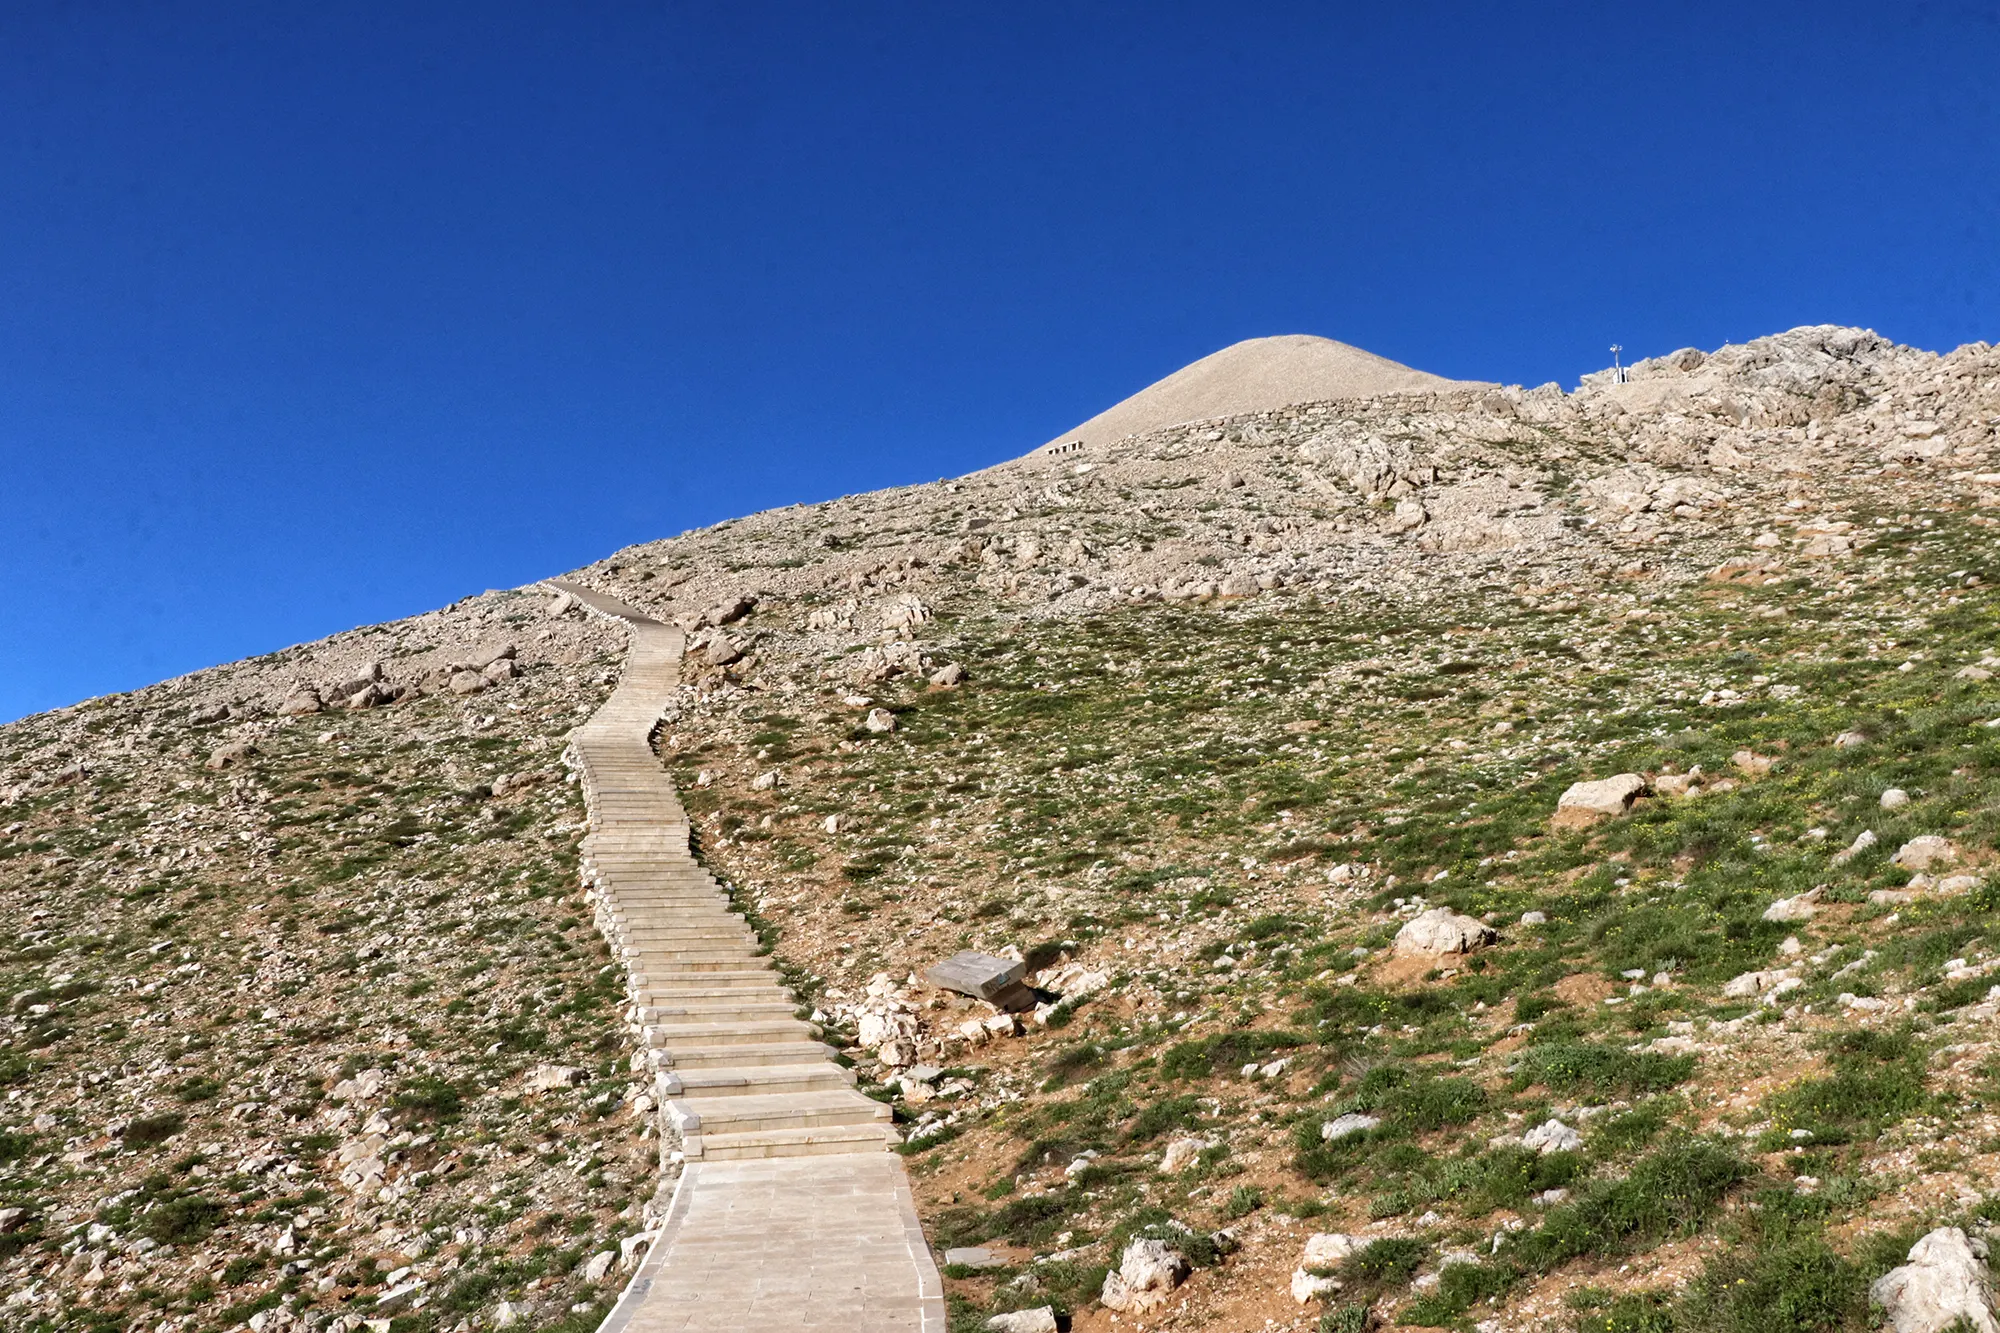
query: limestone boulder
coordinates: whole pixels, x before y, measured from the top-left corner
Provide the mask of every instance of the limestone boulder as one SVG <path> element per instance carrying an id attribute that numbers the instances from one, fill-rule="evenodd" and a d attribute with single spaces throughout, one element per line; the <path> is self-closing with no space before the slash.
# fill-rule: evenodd
<path id="1" fill-rule="evenodd" d="M 1213 1145 L 1210 1140 L 1198 1137 L 1182 1137 L 1171 1141 L 1163 1154 L 1158 1170 L 1162 1174 L 1177 1174 L 1188 1169 L 1197 1163 L 1201 1153 Z"/>
<path id="2" fill-rule="evenodd" d="M 1349 1112 L 1322 1123 L 1320 1130 L 1320 1136 L 1323 1142 L 1335 1142 L 1374 1129 L 1381 1123 L 1378 1117 Z"/>
<path id="3" fill-rule="evenodd" d="M 1955 865 L 1959 859 L 1959 849 L 1949 840 L 1939 835 L 1923 835 L 1905 842 L 1891 858 L 1892 864 L 1913 872 L 1925 872 Z"/>
<path id="4" fill-rule="evenodd" d="M 1625 773 L 1606 778 L 1572 784 L 1559 798 L 1552 824 L 1559 829 L 1586 828 L 1605 820 L 1622 817 L 1629 812 L 1634 801 L 1647 790 L 1647 780 L 1637 773 Z"/>
<path id="5" fill-rule="evenodd" d="M 1583 1144 L 1582 1137 L 1578 1131 L 1559 1120 L 1553 1118 L 1523 1134 L 1521 1141 L 1522 1146 L 1543 1155 L 1559 1152 L 1577 1151 Z"/>
<path id="6" fill-rule="evenodd" d="M 206 762 L 206 767 L 211 770 L 220 771 L 239 766 L 248 759 L 260 753 L 257 746 L 249 740 L 239 740 L 222 745 L 213 751 Z"/>
<path id="7" fill-rule="evenodd" d="M 1761 916 L 1764 921 L 1776 923 L 1794 923 L 1809 920 L 1816 914 L 1818 902 L 1823 892 L 1819 887 L 1805 893 L 1776 900 L 1767 907 Z"/>
<path id="8" fill-rule="evenodd" d="M 1161 1240 L 1143 1238 L 1131 1241 L 1122 1253 L 1119 1265 L 1107 1273 L 1100 1295 L 1101 1302 L 1112 1310 L 1133 1314 L 1149 1312 L 1165 1305 L 1174 1290 L 1189 1275 L 1191 1268 L 1185 1257 Z"/>
<path id="9" fill-rule="evenodd" d="M 1396 935 L 1394 946 L 1397 955 L 1456 955 L 1469 953 L 1493 942 L 1497 937 L 1493 931 L 1477 919 L 1457 913 L 1448 908 L 1439 907 L 1428 910 L 1406 923 Z"/>
<path id="10" fill-rule="evenodd" d="M 1885 1310 L 1888 1326 L 1896 1333 L 1940 1333 L 1962 1320 L 1975 1333 L 2000 1333 L 1994 1314 L 1985 1261 L 1964 1232 L 1953 1226 L 1930 1231 L 1911 1248 L 1907 1264 L 1889 1271 L 1870 1286 L 1870 1299 Z"/>

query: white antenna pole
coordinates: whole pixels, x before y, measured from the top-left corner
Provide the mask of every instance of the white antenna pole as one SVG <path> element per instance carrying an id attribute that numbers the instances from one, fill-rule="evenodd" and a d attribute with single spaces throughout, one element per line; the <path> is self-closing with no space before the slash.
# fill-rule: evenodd
<path id="1" fill-rule="evenodd" d="M 1626 378 L 1623 368 L 1619 361 L 1619 353 L 1623 350 L 1622 345 L 1614 344 L 1609 347 L 1614 356 L 1614 383 L 1626 383 Z"/>

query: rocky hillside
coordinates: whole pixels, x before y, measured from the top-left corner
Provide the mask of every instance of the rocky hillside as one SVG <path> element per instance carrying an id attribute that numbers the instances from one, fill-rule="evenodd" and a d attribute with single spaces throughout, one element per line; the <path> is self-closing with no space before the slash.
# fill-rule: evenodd
<path id="1" fill-rule="evenodd" d="M 659 737 L 712 870 L 730 882 L 875 1095 L 890 1102 L 961 1325 L 1047 1307 L 1078 1329 L 1738 1329 L 1991 1328 L 1983 1259 L 2000 1146 L 2000 883 L 1994 579 L 2000 578 L 2000 352 L 1978 345 L 1938 357 L 1853 329 L 1813 328 L 1527 391 L 1476 386 L 1303 405 L 1037 453 L 962 479 L 768 512 L 626 550 L 571 577 L 695 630 L 682 696 Z M 574 883 L 580 805 L 560 763 L 563 738 L 616 678 L 620 638 L 563 596 L 509 592 L 0 728 L 0 890 L 20 925 L 6 952 L 0 1323 L 30 1329 L 590 1327 L 611 1297 L 674 1162 L 629 1059 L 621 991 Z M 921 982 L 926 967 L 964 948 L 1025 957 L 1037 1002 L 1012 1015 Z"/>

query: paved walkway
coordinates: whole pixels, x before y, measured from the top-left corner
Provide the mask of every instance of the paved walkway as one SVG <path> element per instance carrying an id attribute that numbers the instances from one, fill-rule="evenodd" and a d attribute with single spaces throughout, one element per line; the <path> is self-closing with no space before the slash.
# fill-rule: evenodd
<path id="1" fill-rule="evenodd" d="M 579 585 L 552 579 L 550 585 L 626 625 L 632 643 L 621 682 L 605 705 L 573 735 L 570 750 L 586 795 L 590 830 L 583 841 L 583 874 L 602 929 L 623 961 L 666 1124 L 678 1132 L 686 1162 L 660 1236 L 599 1333 L 649 1333 L 701 1329 L 758 1333 L 835 1327 L 866 1333 L 944 1333 L 945 1314 L 938 1272 L 918 1223 L 886 1106 L 856 1092 L 851 1072 L 834 1063 L 739 913 L 690 853 L 687 816 L 649 741 L 678 681 L 685 634 Z"/>

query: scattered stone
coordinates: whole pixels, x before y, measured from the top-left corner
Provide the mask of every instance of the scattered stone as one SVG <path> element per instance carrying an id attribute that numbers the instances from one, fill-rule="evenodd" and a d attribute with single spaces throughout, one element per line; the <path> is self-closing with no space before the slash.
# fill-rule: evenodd
<path id="1" fill-rule="evenodd" d="M 1584 1145 L 1581 1134 L 1561 1121 L 1553 1118 L 1523 1134 L 1521 1141 L 1522 1146 L 1543 1155 L 1559 1152 L 1569 1152 L 1578 1150 Z"/>
<path id="2" fill-rule="evenodd" d="M 1126 1313 L 1144 1313 L 1164 1306 L 1172 1292 L 1191 1271 L 1187 1260 L 1164 1242 L 1156 1239 L 1135 1239 L 1127 1245 L 1116 1268 L 1107 1273 L 1100 1295 L 1101 1302 L 1110 1309 Z"/>
<path id="3" fill-rule="evenodd" d="M 1333 1268 L 1367 1245 L 1369 1238 L 1339 1233 L 1314 1233 L 1305 1242 L 1301 1266 L 1305 1268 Z"/>
<path id="4" fill-rule="evenodd" d="M 1777 900 L 1770 904 L 1761 916 L 1764 921 L 1776 923 L 1789 923 L 1810 920 L 1816 913 L 1816 905 L 1823 893 L 1823 888 L 1816 887 L 1808 892 Z"/>
<path id="5" fill-rule="evenodd" d="M 1571 785 L 1559 798 L 1552 826 L 1558 829 L 1585 829 L 1606 819 L 1621 817 L 1628 813 L 1635 799 L 1647 790 L 1646 779 L 1637 773 L 1626 773 L 1592 781 L 1581 781 Z"/>
<path id="6" fill-rule="evenodd" d="M 947 663 L 928 677 L 930 685 L 947 688 L 959 686 L 966 678 L 966 672 L 962 665 L 955 663 Z"/>
<path id="7" fill-rule="evenodd" d="M 1870 1300 L 1884 1309 L 1893 1333 L 1940 1333 L 1961 1321 L 1978 1333 L 2000 1333 L 1994 1314 L 1983 1251 L 1957 1227 L 1946 1227 L 1929 1232 L 1911 1247 L 1908 1264 L 1893 1269 L 1870 1285 Z"/>
<path id="8" fill-rule="evenodd" d="M 1698 765 L 1685 774 L 1661 774 L 1651 780 L 1651 789 L 1659 795 L 1677 799 L 1698 794 L 1701 771 Z"/>
<path id="9" fill-rule="evenodd" d="M 1732 763 L 1745 777 L 1757 778 L 1765 776 L 1770 772 L 1775 763 L 1774 759 L 1746 749 L 1735 752 L 1732 756 Z"/>
<path id="10" fill-rule="evenodd" d="M 704 615 L 705 623 L 718 628 L 733 624 L 749 615 L 757 605 L 756 599 L 746 595 L 739 595 L 710 608 Z"/>
<path id="11" fill-rule="evenodd" d="M 1867 738 L 1864 734 L 1856 731 L 1841 732 L 1836 736 L 1833 743 L 1836 748 L 1854 748 L 1867 744 Z"/>
<path id="12" fill-rule="evenodd" d="M 1831 861 L 1835 864 L 1841 864 L 1852 859 L 1876 845 L 1879 840 L 1876 834 L 1871 830 L 1864 830 L 1847 848 L 1835 854 Z"/>
<path id="13" fill-rule="evenodd" d="M 1158 1170 L 1162 1174 L 1177 1174 L 1194 1165 L 1202 1152 L 1213 1146 L 1212 1140 L 1196 1137 L 1181 1137 L 1170 1142 L 1163 1154 Z"/>
<path id="14" fill-rule="evenodd" d="M 1921 835 L 1903 844 L 1891 858 L 1892 865 L 1914 872 L 1923 872 L 1954 865 L 1959 861 L 1959 851 L 1951 841 L 1939 835 Z"/>
<path id="15" fill-rule="evenodd" d="M 963 1267 L 975 1269 L 987 1269 L 1007 1266 L 1007 1260 L 984 1247 L 956 1247 L 945 1250 L 944 1261 L 947 1266 Z"/>
<path id="16" fill-rule="evenodd" d="M 598 1253 L 583 1265 L 582 1271 L 585 1281 L 595 1284 L 601 1282 L 610 1274 L 618 1259 L 616 1251 L 607 1250 Z"/>
<path id="17" fill-rule="evenodd" d="M 743 656 L 742 648 L 727 634 L 717 633 L 711 637 L 703 648 L 702 659 L 710 667 L 723 667 L 739 662 Z"/>
<path id="18" fill-rule="evenodd" d="M 866 715 L 864 726 L 869 733 L 882 734 L 893 732 L 897 727 L 896 716 L 886 709 L 874 708 Z"/>
<path id="19" fill-rule="evenodd" d="M 1497 934 L 1477 919 L 1459 914 L 1444 906 L 1429 910 L 1407 922 L 1397 933 L 1394 944 L 1396 954 L 1404 956 L 1426 954 L 1452 955 L 1468 953 L 1493 942 Z"/>
<path id="20" fill-rule="evenodd" d="M 1723 986 L 1722 995 L 1726 998 L 1752 998 L 1773 991 L 1787 981 L 1797 981 L 1789 970 L 1760 970 L 1738 975 Z"/>
<path id="21" fill-rule="evenodd" d="M 468 696 L 482 692 L 489 686 L 489 682 L 482 673 L 468 669 L 455 671 L 447 680 L 447 687 L 452 694 L 460 696 Z"/>
<path id="22" fill-rule="evenodd" d="M 1532 910 L 1522 914 L 1518 923 L 1524 926 L 1539 926 L 1547 923 L 1548 919 L 1546 914 L 1538 910 Z"/>
<path id="23" fill-rule="evenodd" d="M 247 759 L 260 753 L 258 747 L 250 740 L 239 740 L 222 745 L 213 751 L 206 762 L 206 767 L 211 770 L 220 771 L 239 766 Z"/>
<path id="24" fill-rule="evenodd" d="M 1319 1134 L 1323 1142 L 1335 1142 L 1374 1129 L 1381 1123 L 1379 1118 L 1359 1113 L 1349 1112 L 1322 1123 Z"/>
<path id="25" fill-rule="evenodd" d="M 324 704 L 317 692 L 309 689 L 301 689 L 293 693 L 281 702 L 277 710 L 279 716 L 299 716 L 319 713 L 324 710 Z"/>
<path id="26" fill-rule="evenodd" d="M 751 780 L 751 789 L 755 791 L 767 791 L 776 789 L 781 783 L 781 774 L 779 770 L 772 769 L 757 775 Z"/>
<path id="27" fill-rule="evenodd" d="M 1342 1283 L 1338 1278 L 1316 1276 L 1303 1267 L 1293 1271 L 1290 1283 L 1290 1291 L 1295 1301 L 1302 1306 L 1322 1298 L 1342 1288 Z"/>
<path id="28" fill-rule="evenodd" d="M 531 1071 L 526 1084 L 526 1091 L 534 1093 L 566 1089 L 583 1085 L 589 1081 L 588 1071 L 577 1067 L 554 1065 L 542 1065 Z"/>
<path id="29" fill-rule="evenodd" d="M 1909 804 L 1910 798 L 1906 791 L 1899 788 L 1891 787 L 1884 790 L 1880 796 L 1879 803 L 1880 808 L 1884 810 L 1893 810 L 1898 809 Z"/>
<path id="30" fill-rule="evenodd" d="M 1049 1305 L 995 1315 L 986 1320 L 983 1326 L 989 1333 L 1057 1333 L 1059 1327 L 1053 1308 Z"/>

